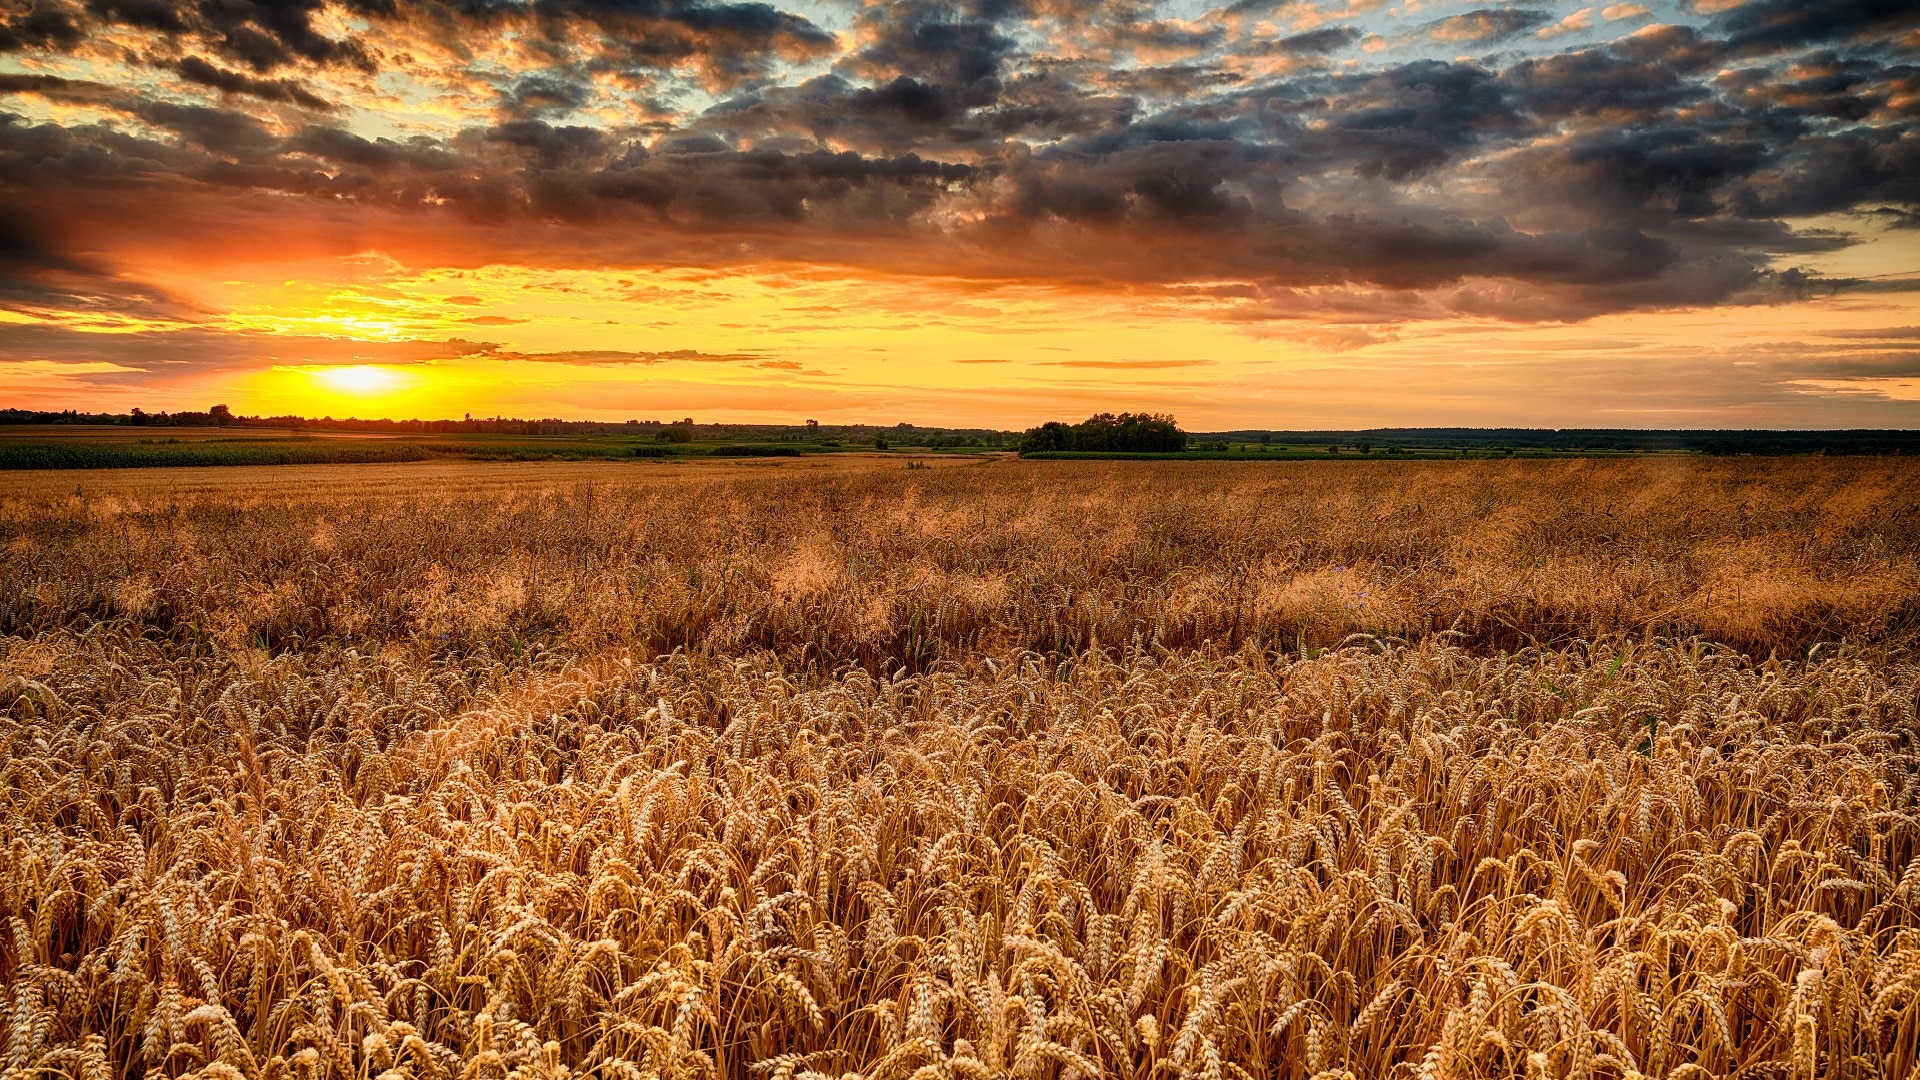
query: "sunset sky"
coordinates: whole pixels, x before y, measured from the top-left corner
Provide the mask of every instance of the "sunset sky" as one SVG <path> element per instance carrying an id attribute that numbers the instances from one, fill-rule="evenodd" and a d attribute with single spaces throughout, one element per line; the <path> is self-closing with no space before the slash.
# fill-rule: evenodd
<path id="1" fill-rule="evenodd" d="M 1907 0 L 1658 0 L 1597 6 L 1353 0 L 1025 0 L 729 3 L 694 0 L 0 0 L 0 408 L 232 409 L 241 413 L 916 423 L 1014 427 L 1106 409 L 1173 411 L 1192 430 L 1442 424 L 1639 427 L 1920 427 L 1920 5 Z"/>

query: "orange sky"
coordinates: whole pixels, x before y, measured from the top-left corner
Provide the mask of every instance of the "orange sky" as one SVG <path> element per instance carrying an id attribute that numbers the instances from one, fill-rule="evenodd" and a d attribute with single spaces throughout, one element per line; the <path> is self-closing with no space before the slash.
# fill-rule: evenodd
<path id="1" fill-rule="evenodd" d="M 1920 93 L 1911 20 L 1864 5 L 1858 23 L 1789 2 L 1494 8 L 1453 5 L 1074 3 L 643 4 L 577 0 L 458 26 L 463 8 L 317 4 L 292 21 L 173 7 L 166 19 L 68 11 L 70 33 L 17 19 L 0 27 L 0 266 L 0 407 L 110 411 L 230 407 L 244 414 L 866 421 L 1016 427 L 1110 408 L 1173 411 L 1191 430 L 1433 424 L 1656 427 L 1913 426 L 1920 421 Z"/>

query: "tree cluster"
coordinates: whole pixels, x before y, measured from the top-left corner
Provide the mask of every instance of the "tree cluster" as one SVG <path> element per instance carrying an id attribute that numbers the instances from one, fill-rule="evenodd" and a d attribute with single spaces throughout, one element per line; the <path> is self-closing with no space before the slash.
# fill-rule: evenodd
<path id="1" fill-rule="evenodd" d="M 1134 452 L 1148 453 L 1185 451 L 1189 436 L 1178 428 L 1172 415 L 1139 413 L 1098 413 L 1081 423 L 1071 425 L 1056 421 L 1027 430 L 1021 438 L 1020 453 L 1056 451 Z"/>

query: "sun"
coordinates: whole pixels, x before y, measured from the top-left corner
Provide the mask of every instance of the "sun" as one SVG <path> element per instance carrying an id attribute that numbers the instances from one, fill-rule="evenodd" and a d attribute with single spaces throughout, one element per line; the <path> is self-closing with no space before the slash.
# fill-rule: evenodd
<path id="1" fill-rule="evenodd" d="M 387 367 L 368 365 L 352 365 L 325 368 L 314 371 L 315 377 L 337 392 L 364 395 L 382 394 L 400 388 L 407 380 L 400 374 Z"/>

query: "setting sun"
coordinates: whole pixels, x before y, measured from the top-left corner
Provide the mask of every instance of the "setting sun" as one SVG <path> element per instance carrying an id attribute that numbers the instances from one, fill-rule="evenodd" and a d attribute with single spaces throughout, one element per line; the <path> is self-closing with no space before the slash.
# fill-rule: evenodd
<path id="1" fill-rule="evenodd" d="M 336 392 L 364 396 L 381 395 L 401 388 L 413 381 L 390 368 L 368 365 L 321 368 L 310 372 L 329 389 Z"/>

